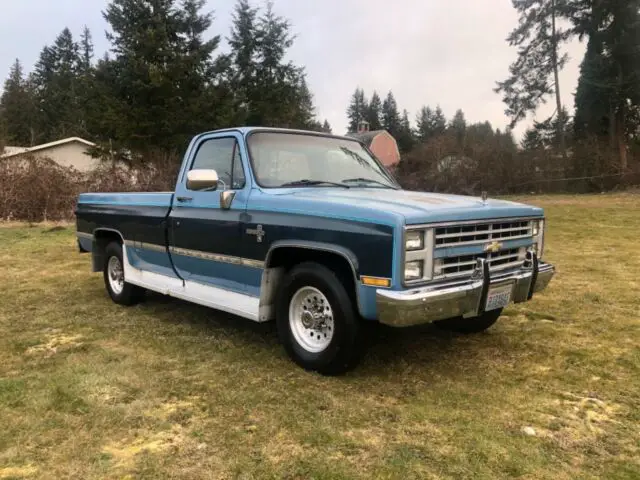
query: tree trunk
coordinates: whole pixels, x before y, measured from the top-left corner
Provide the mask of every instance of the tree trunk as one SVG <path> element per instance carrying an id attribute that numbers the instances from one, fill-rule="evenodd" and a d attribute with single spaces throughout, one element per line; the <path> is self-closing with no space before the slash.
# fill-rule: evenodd
<path id="1" fill-rule="evenodd" d="M 558 55 L 558 41 L 556 23 L 556 0 L 551 0 L 552 28 L 552 60 L 554 72 L 555 89 L 557 113 L 559 121 L 557 123 L 557 133 L 559 141 L 559 148 L 564 159 L 567 158 L 566 146 L 564 114 L 562 106 L 560 86 L 559 76 Z"/>

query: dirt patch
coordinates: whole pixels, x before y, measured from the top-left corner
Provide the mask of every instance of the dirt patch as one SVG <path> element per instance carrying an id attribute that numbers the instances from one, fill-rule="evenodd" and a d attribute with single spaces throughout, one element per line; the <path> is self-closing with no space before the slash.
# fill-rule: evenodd
<path id="1" fill-rule="evenodd" d="M 38 472 L 38 469 L 30 465 L 19 467 L 12 467 L 0 468 L 0 479 L 19 478 L 23 478 L 30 477 L 34 475 Z"/>
<path id="2" fill-rule="evenodd" d="M 156 433 L 152 435 L 110 444 L 103 448 L 103 453 L 109 455 L 115 467 L 123 469 L 129 469 L 133 467 L 137 459 L 141 454 L 150 453 L 165 453 L 174 452 L 180 449 L 182 445 L 186 442 L 186 438 L 180 426 L 176 425 L 169 431 Z"/>
<path id="3" fill-rule="evenodd" d="M 46 358 L 62 351 L 67 350 L 81 346 L 83 344 L 79 340 L 84 337 L 81 335 L 71 335 L 61 333 L 50 335 L 47 341 L 41 344 L 31 347 L 26 350 L 26 355 L 44 355 Z"/>
<path id="4" fill-rule="evenodd" d="M 610 428 L 621 423 L 616 418 L 620 413 L 622 406 L 602 400 L 594 396 L 582 396 L 566 392 L 560 398 L 553 401 L 553 413 L 542 413 L 544 428 L 535 427 L 540 436 L 551 438 L 566 447 L 570 447 L 596 440 L 607 433 Z"/>

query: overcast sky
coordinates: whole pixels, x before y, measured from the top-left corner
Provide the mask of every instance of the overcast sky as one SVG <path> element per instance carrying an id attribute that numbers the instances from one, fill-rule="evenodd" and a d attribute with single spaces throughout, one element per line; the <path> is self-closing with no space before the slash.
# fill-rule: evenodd
<path id="1" fill-rule="evenodd" d="M 294 61 L 306 66 L 310 85 L 315 97 L 319 117 L 329 119 L 335 133 L 344 133 L 346 126 L 345 110 L 356 85 L 364 88 L 368 96 L 376 88 L 382 96 L 392 89 L 400 107 L 409 110 L 412 125 L 419 106 L 440 104 L 449 119 L 461 107 L 469 122 L 489 120 L 497 128 L 504 128 L 508 121 L 499 95 L 492 91 L 496 81 L 504 79 L 516 50 L 509 47 L 505 39 L 518 20 L 509 0 L 302 0 L 274 0 L 276 12 L 290 19 L 298 38 L 290 53 Z M 107 27 L 101 15 L 108 0 L 0 0 L 0 75 L 5 79 L 13 59 L 19 58 L 28 70 L 32 68 L 43 46 L 52 43 L 58 33 L 67 25 L 78 37 L 85 24 L 92 30 L 98 55 L 109 47 L 104 34 Z M 568 46 L 571 62 L 561 75 L 563 99 L 571 111 L 584 46 L 576 42 Z M 233 0 L 208 0 L 208 8 L 216 12 L 212 33 L 228 36 Z M 553 100 L 537 114 L 540 120 L 554 111 Z M 519 136 L 527 124 L 522 124 L 515 132 Z"/>

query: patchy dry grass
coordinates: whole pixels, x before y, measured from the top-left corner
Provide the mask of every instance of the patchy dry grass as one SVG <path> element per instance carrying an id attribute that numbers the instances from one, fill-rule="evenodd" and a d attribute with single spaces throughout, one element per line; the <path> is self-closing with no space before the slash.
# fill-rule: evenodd
<path id="1" fill-rule="evenodd" d="M 361 368 L 343 378 L 325 378 L 300 371 L 284 356 L 272 326 L 262 326 L 153 294 L 145 303 L 128 310 L 108 301 L 100 275 L 89 273 L 89 258 L 76 253 L 72 225 L 63 230 L 14 224 L 0 228 L 0 330 L 0 479 L 117 478 L 415 478 L 638 479 L 640 470 L 640 195 L 622 195 L 526 197 L 522 200 L 546 207 L 548 218 L 547 259 L 558 265 L 559 273 L 548 290 L 528 304 L 509 308 L 501 322 L 487 334 L 471 337 L 445 336 L 427 328 L 398 331 L 380 329 Z"/>

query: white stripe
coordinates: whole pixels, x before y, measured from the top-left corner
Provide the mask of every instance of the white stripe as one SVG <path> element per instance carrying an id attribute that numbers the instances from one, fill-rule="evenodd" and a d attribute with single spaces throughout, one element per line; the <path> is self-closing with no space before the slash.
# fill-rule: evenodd
<path id="1" fill-rule="evenodd" d="M 147 271 L 137 269 L 130 264 L 126 252 L 127 245 L 123 245 L 123 250 L 125 281 L 130 283 L 166 295 L 195 303 L 201 305 L 223 311 L 258 322 L 260 321 L 259 309 L 260 299 L 252 296 L 238 293 L 190 281 L 183 282 L 179 279 Z"/>

